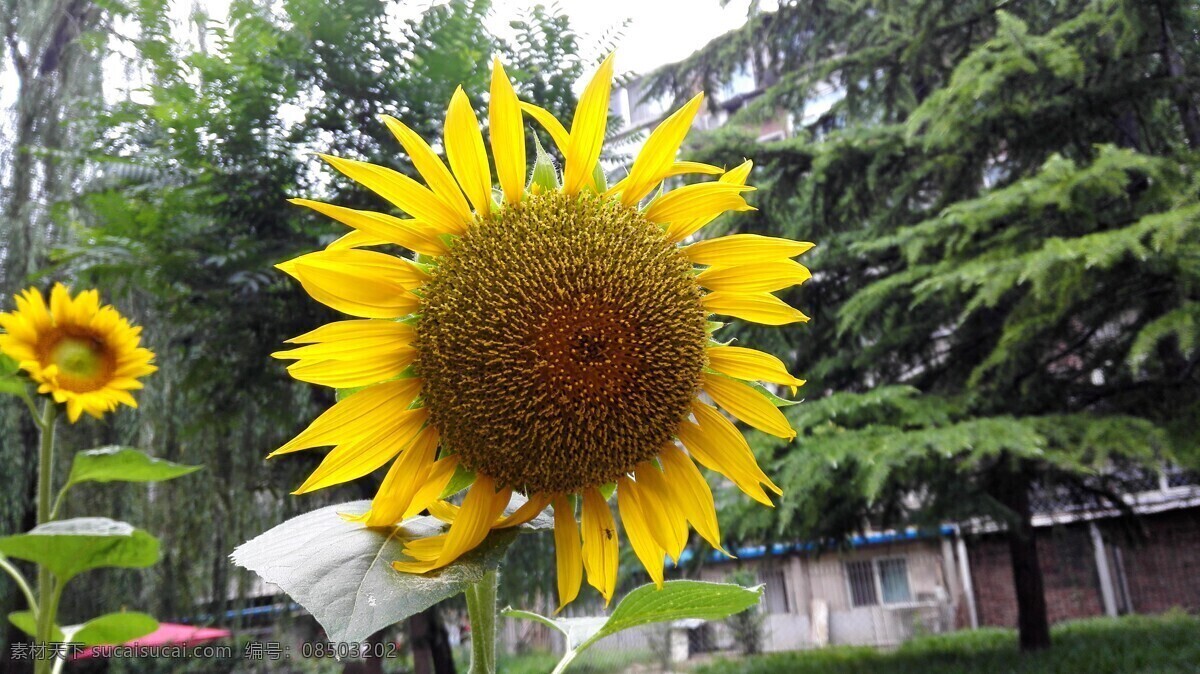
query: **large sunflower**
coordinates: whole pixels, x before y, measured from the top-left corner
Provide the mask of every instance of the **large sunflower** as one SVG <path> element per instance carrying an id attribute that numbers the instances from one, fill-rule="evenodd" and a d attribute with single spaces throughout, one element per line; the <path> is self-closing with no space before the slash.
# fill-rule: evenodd
<path id="1" fill-rule="evenodd" d="M 289 340 L 302 346 L 274 355 L 297 361 L 288 368 L 296 379 L 340 389 L 361 389 L 343 398 L 273 455 L 322 446 L 334 446 L 297 494 L 362 477 L 393 461 L 370 510 L 357 519 L 368 526 L 388 526 L 426 509 L 452 524 L 443 535 L 411 541 L 396 569 L 417 574 L 443 567 L 478 545 L 492 529 L 520 524 L 553 505 L 560 604 L 576 598 L 583 575 L 609 601 L 616 583 L 618 532 L 605 495 L 615 492 L 624 532 L 652 579 L 662 584 L 664 555 L 677 559 L 686 543 L 689 524 L 713 546 L 721 546 L 712 495 L 694 461 L 727 477 L 750 497 L 770 506 L 766 489 L 782 493 L 760 469 L 741 433 L 708 399 L 753 428 L 788 439 L 796 433 L 756 381 L 795 387 L 801 385 L 773 355 L 712 341 L 710 313 L 778 326 L 807 319 L 770 293 L 808 280 L 809 270 L 792 260 L 812 244 L 744 234 L 680 244 L 724 211 L 750 210 L 743 197 L 751 162 L 730 169 L 673 160 L 703 101 L 699 94 L 652 131 L 626 177 L 609 188 L 597 167 L 607 120 L 613 66 L 610 56 L 583 92 L 569 132 L 548 111 L 519 100 L 499 61 L 493 67 L 488 118 L 493 167 L 472 105 L 460 87 L 450 101 L 443 140 L 449 168 L 422 139 L 397 119 L 384 118 L 426 184 L 381 166 L 329 156 L 322 159 L 413 217 L 408 219 L 307 200 L 294 200 L 354 229 L 329 247 L 279 265 L 319 301 L 352 317 Z M 523 114 L 542 125 L 566 159 L 560 179 L 540 153 L 529 183 Z M 474 481 L 459 507 L 438 499 L 456 472 L 473 472 Z M 718 175 L 718 179 L 654 194 L 666 178 L 691 173 Z M 362 248 L 395 244 L 417 253 L 415 261 Z M 514 491 L 527 495 L 528 503 L 507 517 L 502 514 Z"/>
<path id="2" fill-rule="evenodd" d="M 48 304 L 38 288 L 30 288 L 15 296 L 16 311 L 0 314 L 0 351 L 17 361 L 19 365 L 39 387 L 38 393 L 51 395 L 56 403 L 65 403 L 69 419 L 73 423 L 85 412 L 97 418 L 121 404 L 138 407 L 130 391 L 143 388 L 138 379 L 155 371 L 152 352 L 139 346 L 141 328 L 132 326 L 113 306 L 100 306 L 98 293 L 95 289 L 83 291 L 73 298 L 65 286 L 57 283 L 52 290 Z"/>

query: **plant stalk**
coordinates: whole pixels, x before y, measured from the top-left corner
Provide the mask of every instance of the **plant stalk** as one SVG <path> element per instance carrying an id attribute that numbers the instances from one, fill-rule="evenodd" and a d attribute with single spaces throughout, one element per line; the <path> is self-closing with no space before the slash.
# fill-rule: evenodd
<path id="1" fill-rule="evenodd" d="M 40 439 L 37 504 L 37 525 L 43 524 L 51 520 L 51 499 L 53 484 L 55 425 L 57 408 L 52 400 L 47 399 L 44 403 L 40 421 Z M 47 649 L 54 623 L 54 616 L 58 592 L 52 588 L 53 580 L 48 568 L 38 566 L 37 589 L 38 596 L 36 645 L 41 649 Z M 35 660 L 35 671 L 39 674 L 49 674 L 54 660 L 43 657 Z"/>
<path id="2" fill-rule="evenodd" d="M 498 571 L 492 570 L 487 572 L 480 581 L 467 589 L 465 593 L 471 629 L 472 657 L 469 674 L 496 674 L 497 606 L 496 602 L 498 579 Z"/>

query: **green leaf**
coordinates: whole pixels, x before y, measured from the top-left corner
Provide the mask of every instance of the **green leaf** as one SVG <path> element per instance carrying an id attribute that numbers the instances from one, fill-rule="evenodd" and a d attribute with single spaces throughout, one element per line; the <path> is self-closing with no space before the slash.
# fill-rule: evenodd
<path id="1" fill-rule="evenodd" d="M 19 365 L 17 361 L 4 353 L 0 353 L 0 378 L 15 375 L 19 370 Z"/>
<path id="2" fill-rule="evenodd" d="M 140 450 L 115 446 L 109 446 L 80 452 L 75 455 L 67 486 L 72 486 L 84 482 L 148 482 L 169 480 L 201 470 L 201 466 L 184 465 L 153 457 Z"/>
<path id="3" fill-rule="evenodd" d="M 347 521 L 341 514 L 361 514 L 371 506 L 366 500 L 323 508 L 289 520 L 237 548 L 231 556 L 234 563 L 257 573 L 264 581 L 277 585 L 318 620 L 333 642 L 359 642 L 382 629 L 461 592 L 498 566 L 520 528 L 533 529 L 549 527 L 547 517 L 528 526 L 496 530 L 476 549 L 445 568 L 423 575 L 399 573 L 391 565 L 392 561 L 405 559 L 402 550 L 406 541 L 443 533 L 443 524 L 435 518 L 426 516 L 409 519 L 394 527 L 369 528 Z M 509 506 L 510 511 L 522 502 L 515 498 Z"/>
<path id="4" fill-rule="evenodd" d="M 43 523 L 29 532 L 0 538 L 0 553 L 47 567 L 63 583 L 84 571 L 102 567 L 143 568 L 155 564 L 159 557 L 159 543 L 153 536 L 126 523 L 104 518 L 77 518 Z"/>
<path id="5" fill-rule="evenodd" d="M 149 615 L 137 612 L 121 612 L 106 614 L 79 625 L 63 627 L 64 641 L 85 646 L 116 645 L 125 643 L 147 635 L 158 629 L 159 624 L 156 619 Z"/>
<path id="6" fill-rule="evenodd" d="M 460 492 L 475 482 L 476 474 L 472 471 L 459 464 L 456 468 L 454 474 L 438 498 L 444 499 Z"/>
<path id="7" fill-rule="evenodd" d="M 760 394 L 777 407 L 788 407 L 801 404 L 802 400 L 789 400 L 781 397 L 773 393 L 762 385 L 756 382 L 745 382 L 753 388 Z"/>
<path id="8" fill-rule="evenodd" d="M 12 375 L 0 376 L 0 394 L 18 396 L 22 396 L 26 391 L 26 382 L 18 376 Z"/>
<path id="9" fill-rule="evenodd" d="M 652 623 L 690 619 L 719 620 L 741 612 L 759 603 L 763 587 L 747 588 L 737 585 L 685 580 L 665 582 L 661 591 L 652 584 L 644 585 L 632 591 L 622 599 L 609 617 L 552 619 L 531 612 L 505 609 L 501 615 L 518 619 L 533 620 L 557 629 L 566 637 L 567 653 L 555 672 L 560 671 L 580 653 L 601 639 L 627 629 Z"/>
<path id="10" fill-rule="evenodd" d="M 133 612 L 122 612 L 103 615 L 81 624 L 62 627 L 54 626 L 49 639 L 50 642 L 78 644 L 85 647 L 91 646 L 123 644 L 151 633 L 158 629 L 158 623 L 153 617 L 143 613 Z M 9 614 L 9 622 L 31 637 L 36 637 L 36 621 L 31 611 L 22 611 Z"/>
<path id="11" fill-rule="evenodd" d="M 10 623 L 32 638 L 36 638 L 37 627 L 35 618 L 32 611 L 22 611 L 11 613 L 8 616 Z M 54 642 L 65 642 L 63 631 L 59 626 L 55 625 L 52 629 L 49 641 Z"/>

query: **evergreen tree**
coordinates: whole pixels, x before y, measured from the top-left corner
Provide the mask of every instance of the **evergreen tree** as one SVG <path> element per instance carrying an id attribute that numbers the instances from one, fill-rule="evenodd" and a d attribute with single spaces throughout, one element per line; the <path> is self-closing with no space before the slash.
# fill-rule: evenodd
<path id="1" fill-rule="evenodd" d="M 813 281 L 786 298 L 813 316 L 806 328 L 780 334 L 800 376 L 808 377 L 807 402 L 787 410 L 801 435 L 790 445 L 759 436 L 755 445 L 787 491 L 776 513 L 735 513 L 734 538 L 818 538 L 836 541 L 867 523 L 882 526 L 988 516 L 1006 525 L 1016 583 L 1021 647 L 1047 648 L 1050 636 L 1031 518 L 1031 498 L 1120 502 L 1119 492 L 1166 457 L 1195 462 L 1200 429 L 1200 183 L 1199 178 L 1200 8 L 1188 1 L 1078 0 L 924 0 L 920 2 L 785 0 L 777 12 L 754 14 L 744 28 L 715 41 L 692 57 L 655 74 L 656 91 L 686 95 L 699 85 L 712 90 L 748 59 L 769 76 L 765 92 L 735 117 L 746 122 L 783 112 L 800 116 L 819 88 L 833 84 L 846 95 L 793 138 L 763 145 L 733 125 L 706 137 L 698 149 L 704 159 L 731 164 L 746 156 L 756 159 L 757 207 L 751 226 L 763 233 L 815 240 Z M 768 333 L 748 328 L 731 335 L 751 345 L 767 346 Z"/>

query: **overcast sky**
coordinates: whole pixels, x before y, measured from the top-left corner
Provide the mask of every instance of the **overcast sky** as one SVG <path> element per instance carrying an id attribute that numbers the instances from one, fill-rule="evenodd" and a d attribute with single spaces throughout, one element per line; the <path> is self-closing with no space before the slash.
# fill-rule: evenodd
<path id="1" fill-rule="evenodd" d="M 720 0 L 558 0 L 553 3 L 561 8 L 584 39 L 582 45 L 586 49 L 593 49 L 597 41 L 628 18 L 629 22 L 617 43 L 617 70 L 644 73 L 664 64 L 683 59 L 715 37 L 744 24 L 749 0 L 731 0 L 722 8 Z M 517 0 L 494 0 L 490 28 L 500 35 L 506 34 L 508 22 L 523 15 L 530 2 Z M 0 110 L 8 108 L 15 100 L 16 78 L 6 58 L 0 66 Z M 433 4 L 446 0 L 410 0 L 401 6 L 398 14 L 403 17 L 416 16 Z M 223 21 L 227 14 L 229 0 L 201 0 L 212 20 Z M 192 7 L 192 0 L 173 0 L 173 14 L 181 24 L 185 26 Z M 776 5 L 774 0 L 763 0 L 760 5 L 770 9 Z M 583 54 L 590 58 L 598 54 Z"/>

